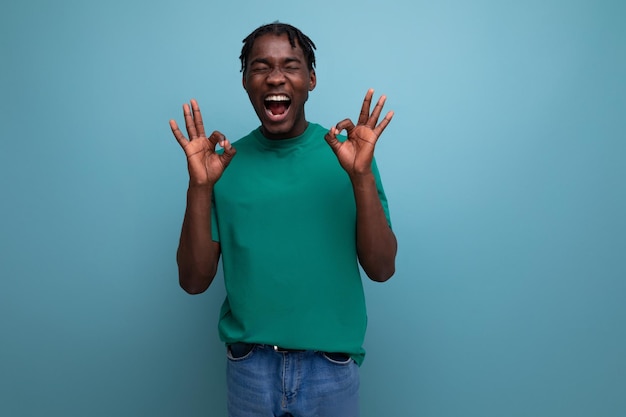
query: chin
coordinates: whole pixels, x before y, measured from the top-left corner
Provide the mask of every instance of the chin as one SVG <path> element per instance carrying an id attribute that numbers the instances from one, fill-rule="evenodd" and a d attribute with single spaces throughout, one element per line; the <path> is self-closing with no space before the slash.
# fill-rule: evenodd
<path id="1" fill-rule="evenodd" d="M 279 125 L 271 124 L 262 124 L 263 131 L 264 135 L 270 138 L 277 138 L 282 139 L 289 138 L 295 136 L 293 132 L 295 128 L 294 124 L 283 124 Z"/>

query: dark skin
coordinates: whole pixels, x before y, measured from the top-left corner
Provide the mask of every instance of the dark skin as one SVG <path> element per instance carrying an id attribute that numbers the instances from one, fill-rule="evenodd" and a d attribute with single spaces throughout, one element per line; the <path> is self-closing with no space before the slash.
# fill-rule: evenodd
<path id="1" fill-rule="evenodd" d="M 283 139 L 295 137 L 303 133 L 308 125 L 305 115 L 305 106 L 309 93 L 316 87 L 316 75 L 314 70 L 309 69 L 303 53 L 299 47 L 293 48 L 290 44 L 287 36 L 265 35 L 256 39 L 250 51 L 248 62 L 242 81 L 243 86 L 248 94 L 251 103 L 261 123 L 264 136 L 270 139 Z M 288 97 L 290 102 L 287 112 L 280 116 L 273 116 L 265 106 L 265 101 L 268 97 L 277 95 Z"/>
<path id="2" fill-rule="evenodd" d="M 187 137 L 185 137 L 174 120 L 170 120 L 170 126 L 187 159 L 189 178 L 186 209 L 177 254 L 180 286 L 187 292 L 193 294 L 202 293 L 208 288 L 215 276 L 221 251 L 219 243 L 212 240 L 210 211 L 213 188 L 235 155 L 236 150 L 223 134 L 216 131 L 207 137 L 199 105 L 195 99 L 189 104 L 183 104 L 183 110 Z M 371 166 L 377 141 L 393 117 L 393 112 L 389 112 L 379 121 L 386 98 L 382 95 L 370 113 L 374 91 L 370 89 L 365 96 L 356 126 L 349 118 L 341 121 L 326 134 L 325 139 L 337 157 L 338 162 L 347 173 L 352 183 L 356 207 L 356 239 L 358 260 L 370 279 L 381 282 L 386 281 L 395 273 L 396 237 L 387 223 L 383 208 L 379 199 Z M 263 132 L 268 138 L 278 140 L 294 137 L 304 132 L 308 124 L 305 117 L 304 105 L 316 83 L 315 72 L 307 67 L 303 52 L 299 46 L 292 48 L 285 34 L 280 36 L 270 34 L 262 36 L 255 41 L 242 82 L 260 120 Z M 284 95 L 290 98 L 289 110 L 279 117 L 267 113 L 263 100 L 272 95 Z M 345 129 L 348 139 L 342 143 L 336 137 Z M 218 144 L 225 149 L 221 155 L 215 151 Z"/>

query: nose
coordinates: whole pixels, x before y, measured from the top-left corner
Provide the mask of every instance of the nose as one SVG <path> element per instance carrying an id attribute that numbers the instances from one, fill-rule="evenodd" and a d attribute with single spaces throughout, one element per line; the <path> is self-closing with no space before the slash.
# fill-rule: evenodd
<path id="1" fill-rule="evenodd" d="M 284 74 L 280 69 L 281 68 L 273 68 L 270 72 L 267 77 L 267 82 L 270 84 L 280 84 L 284 83 L 285 79 Z"/>

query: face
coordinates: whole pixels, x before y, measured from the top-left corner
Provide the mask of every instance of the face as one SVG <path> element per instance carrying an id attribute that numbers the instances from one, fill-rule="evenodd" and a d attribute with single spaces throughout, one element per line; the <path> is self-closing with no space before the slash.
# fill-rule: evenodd
<path id="1" fill-rule="evenodd" d="M 261 123 L 264 135 L 271 139 L 283 139 L 295 137 L 303 133 L 307 126 L 304 108 L 309 92 L 315 88 L 316 78 L 314 70 L 309 70 L 302 50 L 296 41 L 296 48 L 292 47 L 286 34 L 281 35 L 267 34 L 256 39 L 247 60 L 247 66 L 243 79 L 243 85 Z"/>

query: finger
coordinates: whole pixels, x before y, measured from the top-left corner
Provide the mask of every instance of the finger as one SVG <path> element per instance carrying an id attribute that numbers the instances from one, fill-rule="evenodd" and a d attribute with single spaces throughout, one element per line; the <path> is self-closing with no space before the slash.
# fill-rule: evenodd
<path id="1" fill-rule="evenodd" d="M 224 151 L 220 157 L 225 168 L 226 167 L 230 164 L 230 163 L 232 159 L 235 155 L 236 154 L 236 150 L 232 145 L 229 140 L 225 139 L 220 144 L 224 149 Z"/>
<path id="2" fill-rule="evenodd" d="M 383 108 L 386 101 L 386 96 L 382 95 L 379 99 L 372 112 L 367 122 L 367 125 L 372 128 L 374 128 L 375 127 L 377 123 Z"/>
<path id="3" fill-rule="evenodd" d="M 368 89 L 362 105 L 361 110 L 359 115 L 358 124 L 364 124 L 368 121 L 369 117 L 369 110 L 371 105 L 371 101 L 374 93 L 374 89 Z"/>
<path id="4" fill-rule="evenodd" d="M 330 145 L 331 149 L 336 150 L 340 145 L 339 140 L 338 142 L 337 135 L 341 132 L 336 127 L 332 127 L 325 135 L 324 137 L 327 143 Z"/>
<path id="5" fill-rule="evenodd" d="M 211 144 L 212 149 L 215 150 L 217 144 L 218 144 L 223 147 L 224 147 L 224 142 L 226 141 L 226 137 L 220 132 L 218 131 L 214 131 L 208 138 L 208 139 Z"/>
<path id="6" fill-rule="evenodd" d="M 196 130 L 199 137 L 206 137 L 201 112 L 198 104 L 196 100 L 192 98 L 191 103 L 192 114 Z"/>
<path id="7" fill-rule="evenodd" d="M 394 115 L 394 111 L 389 111 L 385 116 L 378 126 L 374 129 L 374 131 L 377 137 L 379 137 L 388 125 L 392 119 Z"/>
<path id="8" fill-rule="evenodd" d="M 170 120 L 169 123 L 171 129 L 175 138 L 180 145 L 180 146 L 184 148 L 187 145 L 188 141 L 184 136 L 180 130 L 175 120 Z"/>
<path id="9" fill-rule="evenodd" d="M 187 132 L 190 140 L 196 139 L 198 135 L 197 132 L 190 107 L 186 102 L 183 106 L 183 110 L 185 123 Z"/>
<path id="10" fill-rule="evenodd" d="M 219 156 L 222 163 L 226 168 L 236 153 L 236 149 L 232 145 L 220 131 L 214 131 L 209 137 L 208 139 L 211 144 L 212 149 L 215 150 L 216 145 L 219 144 L 225 151 Z"/>
<path id="11" fill-rule="evenodd" d="M 337 136 L 341 131 L 335 127 L 332 127 L 326 134 L 324 137 L 326 142 L 334 153 L 337 154 L 342 146 L 342 143 L 338 140 Z"/>
<path id="12" fill-rule="evenodd" d="M 355 126 L 353 122 L 348 118 L 343 120 L 336 125 L 337 133 L 338 134 L 339 134 L 344 130 L 351 131 Z"/>

